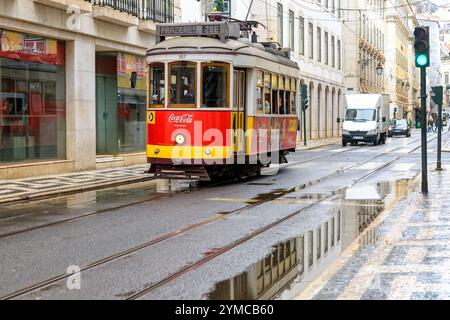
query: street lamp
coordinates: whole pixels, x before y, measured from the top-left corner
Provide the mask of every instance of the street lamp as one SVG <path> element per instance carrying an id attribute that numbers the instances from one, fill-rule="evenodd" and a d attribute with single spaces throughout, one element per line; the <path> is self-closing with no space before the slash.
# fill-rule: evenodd
<path id="1" fill-rule="evenodd" d="M 376 71 L 377 75 L 381 75 L 383 73 L 384 69 L 383 64 L 382 66 L 381 62 L 378 62 L 377 66 L 376 67 Z M 365 66 L 369 65 L 369 63 L 377 59 L 362 59 L 358 62 L 363 66 Z"/>
<path id="2" fill-rule="evenodd" d="M 377 75 L 382 75 L 384 69 L 381 63 L 379 62 L 376 68 Z"/>

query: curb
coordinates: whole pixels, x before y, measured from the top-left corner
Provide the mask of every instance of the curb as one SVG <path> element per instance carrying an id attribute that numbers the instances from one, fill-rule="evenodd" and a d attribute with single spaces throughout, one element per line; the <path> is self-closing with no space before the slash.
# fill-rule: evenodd
<path id="1" fill-rule="evenodd" d="M 51 191 L 43 192 L 37 192 L 30 195 L 23 195 L 19 197 L 6 197 L 2 199 L 0 197 L 0 206 L 7 204 L 14 204 L 46 199 L 51 198 L 72 194 L 103 189 L 129 184 L 149 181 L 154 180 L 158 180 L 151 176 L 140 178 L 135 178 L 127 179 L 106 183 L 97 184 L 85 187 L 82 186 L 73 188 L 72 187 L 55 190 Z"/>
<path id="2" fill-rule="evenodd" d="M 296 151 L 301 151 L 317 149 L 323 147 L 335 144 L 338 142 L 329 142 L 322 145 L 314 146 L 311 147 L 301 148 L 296 147 Z"/>

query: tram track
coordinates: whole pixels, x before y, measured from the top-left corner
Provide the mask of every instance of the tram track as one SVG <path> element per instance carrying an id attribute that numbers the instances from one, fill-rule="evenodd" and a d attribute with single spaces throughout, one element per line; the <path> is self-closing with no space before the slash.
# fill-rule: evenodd
<path id="1" fill-rule="evenodd" d="M 404 148 L 411 144 L 416 143 L 421 141 L 413 141 L 404 145 L 387 150 L 375 156 L 342 169 L 338 170 L 331 174 L 313 181 L 273 194 L 273 197 L 268 197 L 245 206 L 225 214 L 220 214 L 216 216 L 163 235 L 131 248 L 117 253 L 91 263 L 81 268 L 79 272 L 84 272 L 101 265 L 105 264 L 154 245 L 210 223 L 221 220 L 230 214 L 238 214 L 262 204 L 273 201 L 290 193 L 298 191 L 336 176 L 363 165 L 396 150 Z M 184 267 L 161 280 L 126 298 L 129 299 L 137 299 L 151 292 L 159 287 L 200 266 L 220 255 L 232 249 L 258 235 L 268 230 L 311 207 L 331 198 L 335 193 L 320 199 L 268 225 L 262 227 L 205 257 Z M 34 291 L 44 288 L 54 283 L 68 278 L 71 274 L 61 274 L 13 292 L 4 296 L 0 297 L 0 300 L 4 300 L 13 299 Z M 352 185 L 379 171 L 401 158 L 419 149 L 421 144 L 406 153 L 402 154 L 354 181 Z M 437 139 L 437 136 L 428 140 L 430 142 Z"/>
<path id="2" fill-rule="evenodd" d="M 179 191 L 169 195 L 165 194 L 154 198 L 131 202 L 118 206 L 91 211 L 72 217 L 52 222 L 18 230 L 2 234 L 0 234 L 0 239 L 28 232 L 74 221 L 93 216 L 99 214 L 106 213 L 122 209 L 131 206 L 163 199 L 186 193 L 195 192 L 207 188 L 211 188 L 224 185 L 235 182 L 236 180 L 227 179 L 229 180 L 220 181 L 215 183 L 211 183 L 195 190 L 189 190 Z M 297 162 L 285 164 L 283 168 L 306 163 L 328 157 L 358 149 L 358 147 L 350 148 L 334 153 L 312 158 Z M 34 212 L 13 217 L 9 217 L 4 219 L 0 219 L 0 223 L 7 221 L 12 221 L 26 217 L 36 215 Z M 157 178 L 153 178 L 146 181 L 146 182 L 159 180 Z M 253 177 L 248 177 L 243 180 L 246 180 Z"/>
<path id="3" fill-rule="evenodd" d="M 127 297 L 126 300 L 136 300 L 152 292 L 166 284 L 195 269 L 220 256 L 244 243 L 261 234 L 277 226 L 310 208 L 323 202 L 331 200 L 339 192 L 351 187 L 372 175 L 384 169 L 404 156 L 412 153 L 421 147 L 421 144 L 408 152 L 400 155 L 376 168 L 355 180 L 348 186 L 335 190 L 327 196 L 317 200 L 316 201 L 277 220 L 267 225 L 261 227 L 225 246 L 216 250 L 210 254 L 200 259 L 185 266 L 160 280 Z M 387 153 L 383 153 L 369 160 L 370 161 Z M 426 141 L 428 143 L 438 138 L 436 137 Z"/>

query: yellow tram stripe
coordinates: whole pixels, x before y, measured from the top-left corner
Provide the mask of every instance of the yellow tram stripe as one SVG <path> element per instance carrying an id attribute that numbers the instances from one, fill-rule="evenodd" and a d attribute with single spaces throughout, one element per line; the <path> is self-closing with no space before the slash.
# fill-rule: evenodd
<path id="1" fill-rule="evenodd" d="M 174 159 L 225 159 L 229 158 L 233 156 L 232 147 L 222 146 L 217 147 L 209 146 L 169 146 L 147 145 L 147 157 L 155 158 Z M 159 152 L 155 152 L 155 150 L 159 150 Z"/>

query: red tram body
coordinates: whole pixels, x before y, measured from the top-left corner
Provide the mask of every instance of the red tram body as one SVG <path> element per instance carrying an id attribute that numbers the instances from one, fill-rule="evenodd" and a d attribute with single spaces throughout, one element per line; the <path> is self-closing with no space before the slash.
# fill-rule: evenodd
<path id="1" fill-rule="evenodd" d="M 158 43 L 147 52 L 148 72 L 147 157 L 151 167 L 150 171 L 163 178 L 191 178 L 206 180 L 226 172 L 247 171 L 259 172 L 260 168 L 270 164 L 259 159 L 270 155 L 272 162 L 284 161 L 287 153 L 295 150 L 298 124 L 297 108 L 298 98 L 298 66 L 280 50 L 241 38 L 239 24 L 224 22 L 211 22 L 198 24 L 163 24 L 157 26 Z"/>

